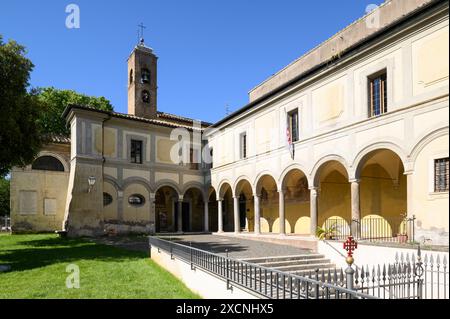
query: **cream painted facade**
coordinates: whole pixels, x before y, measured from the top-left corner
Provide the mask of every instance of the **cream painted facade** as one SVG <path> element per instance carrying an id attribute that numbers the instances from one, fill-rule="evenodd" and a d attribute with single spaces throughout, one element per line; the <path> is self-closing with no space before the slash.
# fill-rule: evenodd
<path id="1" fill-rule="evenodd" d="M 317 227 L 336 220 L 342 229 L 367 233 L 370 229 L 356 227 L 376 218 L 390 237 L 405 233 L 402 220 L 414 218 L 416 241 L 428 240 L 436 244 L 448 244 L 448 191 L 435 192 L 434 160 L 448 158 L 448 133 L 449 89 L 448 66 L 449 49 L 448 2 L 437 0 L 392 0 L 348 27 L 262 83 L 250 92 L 248 105 L 213 125 L 195 126 L 195 121 L 147 109 L 140 90 L 151 92 L 150 107 L 156 103 L 156 57 L 150 48 L 138 45 L 130 56 L 128 68 L 129 74 L 129 114 L 99 111 L 83 106 L 71 106 L 64 112 L 71 129 L 70 153 L 65 174 L 67 195 L 57 203 L 64 202 L 64 212 L 58 209 L 62 227 L 73 235 L 99 235 L 107 233 L 223 231 L 315 235 Z M 369 113 L 369 78 L 381 71 L 386 73 L 387 113 L 372 117 Z M 23 215 L 15 203 L 21 191 L 27 191 L 25 176 L 14 171 L 12 178 L 13 225 L 27 221 L 36 231 L 41 223 L 54 228 L 39 212 L 39 218 Z M 299 117 L 299 140 L 294 143 L 295 155 L 293 159 L 287 147 L 286 128 L 287 114 L 297 110 Z M 178 141 L 170 134 L 179 127 L 186 129 L 188 142 L 183 148 L 184 164 L 174 163 L 171 154 Z M 197 155 L 204 151 L 214 150 L 212 169 L 203 159 L 195 166 L 188 163 L 191 147 Z M 132 164 L 130 158 L 131 140 L 142 141 L 142 164 Z M 134 83 L 145 71 L 136 63 L 148 57 L 149 82 Z M 130 205 L 130 199 L 139 194 L 144 200 L 141 205 Z M 246 157 L 242 158 L 242 134 L 246 136 Z M 88 178 L 95 177 L 95 184 L 89 191 Z M 104 204 L 105 192 L 110 202 Z"/>
<path id="2" fill-rule="evenodd" d="M 250 92 L 250 105 L 214 125 L 207 133 L 210 146 L 214 151 L 214 166 L 211 172 L 211 183 L 219 202 L 225 202 L 226 211 L 234 210 L 234 220 L 241 219 L 244 212 L 247 221 L 244 228 L 234 226 L 235 231 L 247 231 L 315 235 L 317 226 L 323 226 L 327 220 L 339 220 L 349 228 L 375 217 L 382 219 L 383 225 L 392 236 L 400 233 L 402 214 L 415 219 L 416 240 L 448 245 L 449 217 L 448 192 L 434 192 L 434 159 L 448 158 L 449 89 L 448 74 L 449 42 L 448 5 L 438 1 L 417 1 L 399 28 L 382 32 L 377 38 L 354 51 L 340 48 L 335 38 L 352 43 L 351 37 L 360 37 L 354 24 L 334 37 L 284 69 Z M 387 113 L 374 117 L 369 116 L 368 93 L 370 76 L 384 69 L 387 75 Z M 342 49 L 335 62 L 302 76 L 311 61 L 310 57 L 330 48 L 330 41 L 335 44 L 334 50 Z M 299 116 L 299 141 L 294 143 L 295 157 L 291 158 L 286 139 L 286 114 L 297 109 Z M 406 10 L 401 1 L 391 1 L 379 9 L 380 21 L 386 21 L 400 14 L 391 10 Z M 240 158 L 240 137 L 244 132 L 247 137 L 247 158 Z M 245 197 L 248 210 L 238 210 L 239 203 Z M 354 23 L 360 25 L 366 23 L 370 15 Z M 296 77 L 297 81 L 284 85 L 288 80 Z"/>

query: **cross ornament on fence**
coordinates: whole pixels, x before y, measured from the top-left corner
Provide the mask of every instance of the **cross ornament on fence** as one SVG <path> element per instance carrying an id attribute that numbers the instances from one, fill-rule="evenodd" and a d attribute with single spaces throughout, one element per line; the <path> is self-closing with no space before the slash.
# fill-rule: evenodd
<path id="1" fill-rule="evenodd" d="M 356 241 L 354 240 L 353 236 L 349 236 L 347 240 L 347 241 L 344 242 L 343 247 L 347 252 L 347 256 L 346 261 L 349 265 L 353 264 L 354 259 L 353 258 L 353 251 L 357 249 L 358 246 Z"/>

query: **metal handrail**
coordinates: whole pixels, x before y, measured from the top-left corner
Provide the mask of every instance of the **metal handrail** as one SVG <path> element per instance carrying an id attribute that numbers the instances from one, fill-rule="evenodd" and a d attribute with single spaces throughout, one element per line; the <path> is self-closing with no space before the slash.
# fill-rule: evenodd
<path id="1" fill-rule="evenodd" d="M 309 289 L 315 290 L 313 294 L 315 298 L 319 298 L 320 289 L 330 298 L 330 290 L 335 292 L 335 295 L 346 295 L 351 298 L 370 299 L 380 299 L 374 296 L 310 278 L 298 275 L 287 273 L 274 269 L 225 256 L 203 250 L 193 247 L 151 236 L 150 235 L 149 240 L 150 249 L 152 245 L 158 248 L 169 252 L 173 259 L 174 253 L 174 248 L 179 248 L 187 251 L 188 256 L 177 255 L 178 258 L 191 263 L 191 268 L 194 264 L 198 267 L 224 278 L 227 282 L 228 289 L 230 282 L 255 292 L 266 297 L 273 298 L 274 294 L 273 290 L 276 289 L 276 298 L 279 298 L 280 278 L 282 278 L 282 289 L 283 297 L 286 297 L 286 282 L 290 282 L 289 289 L 289 295 L 292 299 L 293 294 L 292 287 L 293 282 L 297 283 L 297 287 L 306 284 L 308 291 L 304 291 L 307 299 L 309 296 Z M 300 298 L 302 293 L 299 289 L 295 294 Z M 260 285 L 260 290 L 256 289 L 258 280 Z M 270 277 L 270 283 L 266 281 L 269 273 Z M 211 265 L 210 260 L 215 260 L 215 263 Z M 195 258 L 202 255 L 204 259 Z M 275 274 L 276 282 L 272 282 Z M 262 292 L 262 284 L 264 284 L 264 292 Z M 204 257 L 210 257 L 207 262 Z M 230 270 L 230 265 L 236 267 Z M 262 274 L 264 274 L 264 283 L 262 280 Z M 259 280 L 257 277 L 258 272 L 260 276 Z M 198 254 L 194 257 L 193 252 Z M 252 271 L 256 276 L 252 276 Z M 267 292 L 269 286 L 270 293 Z"/>

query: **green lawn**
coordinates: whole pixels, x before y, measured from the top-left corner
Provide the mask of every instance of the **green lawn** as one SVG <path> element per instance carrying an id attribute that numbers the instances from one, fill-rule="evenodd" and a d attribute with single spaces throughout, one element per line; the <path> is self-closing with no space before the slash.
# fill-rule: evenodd
<path id="1" fill-rule="evenodd" d="M 126 250 L 110 246 L 102 245 L 79 239 L 61 239 L 52 234 L 26 235 L 14 235 L 0 234 L 0 265 L 11 265 L 11 270 L 0 274 L 0 299 L 5 298 L 159 298 L 167 299 L 174 298 L 199 298 L 173 276 L 149 259 L 146 253 Z M 70 275 L 65 268 L 70 264 L 78 265 L 80 272 L 80 289 L 74 288 L 70 289 L 66 287 L 66 278 Z"/>

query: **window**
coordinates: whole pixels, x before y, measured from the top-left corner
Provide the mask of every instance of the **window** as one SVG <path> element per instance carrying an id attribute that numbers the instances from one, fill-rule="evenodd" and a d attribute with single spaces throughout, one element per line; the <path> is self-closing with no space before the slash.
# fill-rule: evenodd
<path id="1" fill-rule="evenodd" d="M 113 196 L 108 193 L 104 192 L 103 195 L 103 205 L 106 206 L 110 205 L 113 201 Z"/>
<path id="2" fill-rule="evenodd" d="M 199 166 L 197 152 L 198 151 L 194 150 L 191 146 L 190 151 L 190 169 L 198 170 L 199 168 Z"/>
<path id="3" fill-rule="evenodd" d="M 247 156 L 247 135 L 245 132 L 240 134 L 240 157 L 241 159 L 245 159 Z"/>
<path id="4" fill-rule="evenodd" d="M 144 83 L 150 83 L 150 71 L 148 69 L 144 68 L 141 71 L 141 82 Z"/>
<path id="5" fill-rule="evenodd" d="M 139 194 L 132 194 L 128 199 L 128 203 L 132 206 L 141 206 L 145 204 L 145 200 L 144 196 L 143 196 Z"/>
<path id="6" fill-rule="evenodd" d="M 130 70 L 129 83 L 132 84 L 134 79 L 133 78 L 133 69 Z"/>
<path id="7" fill-rule="evenodd" d="M 387 78 L 386 71 L 382 71 L 382 72 L 369 78 L 369 86 L 368 90 L 369 104 L 369 111 L 370 117 L 373 117 L 381 115 L 387 112 Z"/>
<path id="8" fill-rule="evenodd" d="M 299 140 L 299 120 L 298 111 L 297 109 L 288 113 L 288 126 L 292 141 L 293 142 L 295 142 Z"/>
<path id="9" fill-rule="evenodd" d="M 434 188 L 435 192 L 448 192 L 449 190 L 449 158 L 443 158 L 439 159 L 435 159 L 434 162 Z"/>
<path id="10" fill-rule="evenodd" d="M 147 90 L 143 90 L 145 91 L 142 91 L 142 101 L 145 103 L 150 103 L 150 94 Z"/>
<path id="11" fill-rule="evenodd" d="M 213 166 L 213 148 L 211 148 L 210 151 L 210 167 L 212 170 Z"/>
<path id="12" fill-rule="evenodd" d="M 142 163 L 142 141 L 135 140 L 131 140 L 131 163 L 143 164 Z"/>
<path id="13" fill-rule="evenodd" d="M 41 156 L 34 161 L 32 165 L 32 170 L 36 170 L 57 171 L 64 172 L 64 167 L 62 163 L 56 158 L 52 156 Z"/>

